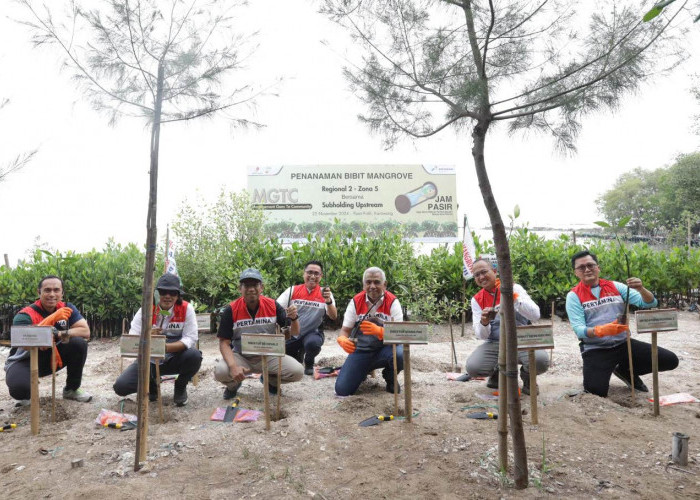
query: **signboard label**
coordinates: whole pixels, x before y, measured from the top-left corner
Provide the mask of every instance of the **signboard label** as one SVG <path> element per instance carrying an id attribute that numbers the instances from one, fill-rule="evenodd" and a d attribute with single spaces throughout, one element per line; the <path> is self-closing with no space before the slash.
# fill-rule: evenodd
<path id="1" fill-rule="evenodd" d="M 211 318 L 210 314 L 197 314 L 196 317 L 198 332 L 209 332 L 211 329 Z"/>
<path id="2" fill-rule="evenodd" d="M 122 335 L 120 341 L 120 353 L 122 357 L 133 358 L 138 358 L 140 335 Z M 166 336 L 152 335 L 150 344 L 151 358 L 164 358 L 166 353 Z"/>
<path id="3" fill-rule="evenodd" d="M 539 349 L 554 349 L 553 328 L 551 324 L 546 324 L 544 325 L 539 325 L 517 326 L 517 334 L 518 350 Z"/>
<path id="4" fill-rule="evenodd" d="M 678 311 L 675 309 L 658 309 L 656 310 L 639 310 L 635 312 L 635 316 L 637 333 L 642 333 L 678 330 Z"/>
<path id="5" fill-rule="evenodd" d="M 259 334 L 249 333 L 251 334 L 242 333 L 241 338 L 242 354 L 247 355 L 255 355 L 276 356 L 280 357 L 285 356 L 285 345 L 286 343 L 284 335 Z"/>
<path id="6" fill-rule="evenodd" d="M 40 326 L 28 325 L 24 326 L 16 325 L 11 325 L 11 347 L 51 347 L 53 343 L 53 328 L 50 326 Z"/>
<path id="7" fill-rule="evenodd" d="M 428 344 L 428 323 L 420 322 L 384 322 L 384 344 Z"/>

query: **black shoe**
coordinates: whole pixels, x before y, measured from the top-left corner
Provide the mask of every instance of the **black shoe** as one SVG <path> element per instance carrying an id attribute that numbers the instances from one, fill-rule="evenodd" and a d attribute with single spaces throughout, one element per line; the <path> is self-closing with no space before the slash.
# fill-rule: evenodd
<path id="1" fill-rule="evenodd" d="M 487 388 L 498 389 L 499 387 L 499 372 L 497 368 L 492 372 L 492 373 L 487 380 L 486 385 Z"/>
<path id="2" fill-rule="evenodd" d="M 314 370 L 313 365 L 306 365 L 304 372 L 305 375 L 314 375 Z"/>
<path id="3" fill-rule="evenodd" d="M 529 372 L 525 372 L 522 366 L 520 369 L 520 377 L 523 383 L 522 392 L 522 394 L 529 395 L 530 395 L 530 376 Z M 539 386 L 535 389 L 537 390 L 537 394 L 539 395 Z"/>
<path id="4" fill-rule="evenodd" d="M 270 383 L 268 383 L 268 389 L 270 394 L 273 395 L 277 395 L 278 390 L 276 386 Z M 260 382 L 263 383 L 263 377 L 261 374 L 260 378 Z"/>
<path id="5" fill-rule="evenodd" d="M 455 377 L 455 381 L 464 382 L 470 381 L 471 377 L 468 373 L 465 373 L 456 378 Z"/>
<path id="6" fill-rule="evenodd" d="M 181 389 L 175 386 L 173 399 L 176 405 L 176 406 L 180 407 L 185 406 L 188 400 L 188 396 L 186 386 Z"/>
<path id="7" fill-rule="evenodd" d="M 626 384 L 628 388 L 632 387 L 630 380 L 629 372 L 623 372 L 616 368 L 612 373 Z M 644 383 L 639 376 L 635 375 L 634 378 L 634 387 L 636 391 L 643 392 L 649 392 L 648 388 Z"/>
<path id="8" fill-rule="evenodd" d="M 385 380 L 386 382 L 386 386 L 385 390 L 389 393 L 394 394 L 394 384 L 393 380 Z M 397 393 L 401 393 L 401 387 L 399 383 L 397 381 Z"/>
<path id="9" fill-rule="evenodd" d="M 240 389 L 241 385 L 243 384 L 239 382 L 233 389 L 225 388 L 223 395 L 223 399 L 228 400 L 235 398 L 239 389 Z"/>
<path id="10" fill-rule="evenodd" d="M 158 396 L 157 392 L 149 392 L 149 393 L 148 397 L 150 402 L 155 402 L 158 400 Z"/>

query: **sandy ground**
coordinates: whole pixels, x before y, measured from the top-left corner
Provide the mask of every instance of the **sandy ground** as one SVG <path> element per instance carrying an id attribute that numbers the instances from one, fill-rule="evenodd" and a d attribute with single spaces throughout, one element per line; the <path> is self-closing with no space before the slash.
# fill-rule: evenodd
<path id="1" fill-rule="evenodd" d="M 334 396 L 334 378 L 315 380 L 307 375 L 301 382 L 283 386 L 282 418 L 265 431 L 265 422 L 225 424 L 208 420 L 214 409 L 225 405 L 221 386 L 213 380 L 213 368 L 220 355 L 215 337 L 205 334 L 201 342 L 204 358 L 199 386 L 189 388 L 189 405 L 179 409 L 172 404 L 172 382 L 164 382 L 165 424 L 158 424 L 156 405 L 151 405 L 148 461 L 143 471 L 133 472 L 135 432 L 100 428 L 93 423 L 101 408 L 119 410 L 121 401 L 110 389 L 120 370 L 117 340 L 91 343 L 82 387 L 94 394 L 92 403 L 57 400 L 59 423 L 50 425 L 50 376 L 41 380 L 42 419 L 40 435 L 30 436 L 28 407 L 15 408 L 0 372 L 0 422 L 17 422 L 18 429 L 0 434 L 0 489 L 2 498 L 126 498 L 256 498 L 473 498 L 700 498 L 700 403 L 662 407 L 660 417 L 653 417 L 652 406 L 641 394 L 633 407 L 628 389 L 613 377 L 609 399 L 577 393 L 581 388 L 581 362 L 575 338 L 567 323 L 555 321 L 554 367 L 539 378 L 539 425 L 531 425 L 529 397 L 522 400 L 531 487 L 523 491 L 514 491 L 510 477 L 498 474 L 496 421 L 467 419 L 466 414 L 497 402 L 480 398 L 490 393 L 483 381 L 448 382 L 445 375 L 450 369 L 449 327 L 436 326 L 430 345 L 412 347 L 413 423 L 401 419 L 372 427 L 359 427 L 358 422 L 377 413 L 393 413 L 394 396 L 385 392 L 383 380 L 368 378 L 355 396 L 342 399 Z M 700 397 L 700 319 L 697 314 L 680 313 L 680 331 L 659 334 L 659 344 L 676 352 L 682 361 L 677 371 L 660 374 L 660 394 L 687 392 Z M 673 431 L 690 435 L 688 467 L 668 467 Z M 248 379 L 239 393 L 244 408 L 263 409 L 262 384 Z M 329 332 L 317 364 L 328 366 L 341 364 L 345 356 L 335 342 L 335 332 Z M 458 359 L 461 365 L 477 343 L 468 324 L 465 338 L 455 326 Z M 84 459 L 84 467 L 70 468 L 74 459 Z M 135 413 L 135 403 L 127 401 L 123 410 Z M 59 373 L 57 387 L 62 389 L 66 374 Z M 8 349 L 1 349 L 0 360 L 3 364 Z M 404 397 L 400 397 L 400 414 L 404 414 Z M 643 378 L 651 390 L 651 374 Z"/>

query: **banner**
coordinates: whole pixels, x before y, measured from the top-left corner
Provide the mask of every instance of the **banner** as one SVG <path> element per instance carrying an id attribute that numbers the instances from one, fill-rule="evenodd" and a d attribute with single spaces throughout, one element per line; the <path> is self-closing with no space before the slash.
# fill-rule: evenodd
<path id="1" fill-rule="evenodd" d="M 464 220 L 463 254 L 463 278 L 468 281 L 473 278 L 472 269 L 474 260 L 476 259 L 476 252 L 473 237 L 468 224 L 467 217 L 465 213 Z"/>
<path id="2" fill-rule="evenodd" d="M 171 274 L 178 275 L 175 257 L 174 242 L 171 240 L 168 241 L 168 246 L 165 264 L 165 269 L 164 274 Z"/>
<path id="3" fill-rule="evenodd" d="M 268 231 L 288 241 L 305 239 L 308 234 L 324 234 L 336 220 L 347 225 L 349 230 L 358 233 L 380 234 L 385 231 L 400 227 L 409 239 L 428 242 L 453 242 L 458 240 L 456 178 L 454 166 L 426 165 L 350 165 L 328 166 L 286 166 L 250 167 L 248 173 L 248 187 L 253 205 L 265 210 Z"/>

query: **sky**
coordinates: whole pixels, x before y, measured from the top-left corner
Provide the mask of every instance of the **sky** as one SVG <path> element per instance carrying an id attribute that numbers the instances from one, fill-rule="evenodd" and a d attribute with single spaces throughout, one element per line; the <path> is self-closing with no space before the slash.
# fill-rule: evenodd
<path id="1" fill-rule="evenodd" d="M 264 83 L 284 78 L 272 96 L 263 97 L 248 116 L 266 125 L 262 129 L 237 130 L 222 118 L 167 125 L 161 131 L 158 219 L 159 239 L 185 200 L 200 196 L 213 201 L 221 188 L 236 191 L 245 189 L 248 166 L 277 165 L 390 164 L 443 164 L 456 166 L 460 224 L 465 212 L 473 229 L 489 225 L 474 171 L 469 133 L 447 130 L 426 140 L 405 140 L 391 150 L 385 150 L 379 136 L 373 135 L 356 118 L 365 108 L 350 91 L 341 73 L 348 44 L 347 35 L 315 10 L 314 2 L 306 0 L 255 0 L 247 14 L 251 24 L 258 23 L 260 47 L 249 62 L 254 79 Z M 55 47 L 32 48 L 27 29 L 11 20 L 22 15 L 14 2 L 0 10 L 0 96 L 11 101 L 0 113 L 0 162 L 5 164 L 21 152 L 36 148 L 40 150 L 28 166 L 0 183 L 0 253 L 8 255 L 12 266 L 39 242 L 43 248 L 80 251 L 103 248 L 109 237 L 121 243 L 145 243 L 149 157 L 149 129 L 143 121 L 126 117 L 113 126 L 81 98 L 81 92 L 60 63 L 62 55 Z M 619 111 L 600 113 L 584 121 L 575 156 L 565 158 L 555 151 L 551 138 L 543 136 L 508 136 L 503 126 L 491 130 L 486 144 L 486 162 L 495 195 L 505 221 L 517 203 L 521 209 L 520 221 L 529 225 L 562 228 L 590 227 L 602 217 L 596 212 L 595 199 L 612 185 L 621 174 L 637 167 L 653 169 L 671 164 L 678 155 L 700 151 L 700 137 L 692 132 L 694 115 L 700 115 L 700 107 L 689 93 L 691 68 L 698 67 L 698 51 L 669 77 L 660 77 L 625 100 Z"/>

